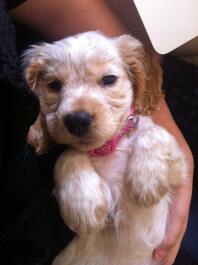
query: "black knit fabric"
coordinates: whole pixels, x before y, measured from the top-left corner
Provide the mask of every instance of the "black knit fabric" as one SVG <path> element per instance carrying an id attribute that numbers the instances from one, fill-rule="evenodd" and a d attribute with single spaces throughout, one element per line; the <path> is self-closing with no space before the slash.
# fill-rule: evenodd
<path id="1" fill-rule="evenodd" d="M 24 0 L 6 0 L 6 5 L 7 9 L 12 9 L 16 7 L 20 4 L 26 1 Z"/>
<path id="2" fill-rule="evenodd" d="M 0 189 L 0 264 L 5 265 L 48 265 L 59 250 L 65 246 L 71 239 L 73 235 L 65 226 L 58 213 L 58 207 L 52 195 L 53 180 L 52 176 L 53 166 L 57 157 L 60 153 L 59 151 L 55 152 L 51 155 L 38 157 L 35 156 L 33 148 L 28 145 L 25 140 L 29 127 L 36 119 L 39 109 L 39 104 L 38 100 L 35 96 L 27 87 L 24 80 L 21 77 L 18 65 L 15 44 L 15 31 L 7 15 L 4 3 L 0 0 L 0 105 L 1 125 L 0 132 L 0 178 L 1 182 Z"/>
<path id="3" fill-rule="evenodd" d="M 196 265 L 198 264 L 198 260 L 197 262 L 196 260 L 192 258 L 190 251 L 184 250 L 180 250 L 178 254 L 174 263 L 174 265 Z"/>

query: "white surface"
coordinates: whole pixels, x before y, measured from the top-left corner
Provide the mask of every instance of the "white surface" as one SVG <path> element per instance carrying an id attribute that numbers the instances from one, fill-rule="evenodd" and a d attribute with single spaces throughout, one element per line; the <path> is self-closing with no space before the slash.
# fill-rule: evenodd
<path id="1" fill-rule="evenodd" d="M 192 39 L 198 36 L 198 0 L 134 0 L 134 2 L 149 36 L 150 39 L 154 47 L 158 53 L 163 54 L 167 53 L 173 50 Z"/>

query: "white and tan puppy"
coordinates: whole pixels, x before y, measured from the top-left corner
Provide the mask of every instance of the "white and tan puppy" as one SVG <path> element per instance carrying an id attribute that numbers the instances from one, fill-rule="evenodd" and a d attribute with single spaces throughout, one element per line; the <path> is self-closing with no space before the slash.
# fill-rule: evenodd
<path id="1" fill-rule="evenodd" d="M 109 38 L 97 32 L 87 32 L 58 41 L 52 44 L 45 43 L 31 48 L 25 53 L 24 61 L 26 78 L 29 85 L 39 97 L 41 108 L 39 116 L 36 122 L 31 128 L 29 134 L 29 142 L 35 146 L 37 153 L 44 153 L 48 148 L 50 143 L 67 144 L 72 146 L 60 156 L 56 164 L 54 173 L 55 183 L 55 195 L 59 204 L 61 215 L 66 224 L 79 235 L 55 258 L 53 265 L 152 265 L 156 264 L 152 257 L 153 250 L 162 242 L 165 233 L 172 190 L 174 186 L 179 185 L 185 180 L 186 172 L 186 165 L 184 157 L 175 139 L 166 131 L 153 123 L 147 114 L 158 107 L 161 96 L 161 72 L 157 63 L 152 62 L 145 53 L 141 43 L 137 40 L 128 35 L 113 38 Z M 132 107 L 138 115 L 133 114 Z"/>

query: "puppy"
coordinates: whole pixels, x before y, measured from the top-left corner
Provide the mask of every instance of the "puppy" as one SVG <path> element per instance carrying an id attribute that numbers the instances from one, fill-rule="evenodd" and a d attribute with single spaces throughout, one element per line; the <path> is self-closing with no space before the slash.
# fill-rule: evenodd
<path id="1" fill-rule="evenodd" d="M 165 235 L 172 188 L 184 182 L 187 170 L 185 159 L 175 139 L 165 130 L 154 124 L 149 116 L 149 112 L 157 109 L 162 96 L 161 89 L 161 71 L 157 62 L 146 54 L 141 43 L 129 35 L 112 38 L 106 37 L 98 32 L 87 32 L 58 41 L 52 44 L 45 43 L 31 48 L 25 53 L 24 59 L 26 79 L 29 85 L 39 97 L 41 107 L 39 116 L 35 124 L 29 129 L 29 142 L 35 147 L 38 154 L 46 152 L 51 143 L 69 144 L 70 148 L 63 152 L 56 162 L 54 173 L 55 186 L 54 193 L 59 204 L 62 218 L 69 227 L 79 235 L 55 258 L 53 265 L 152 265 L 157 264 L 152 257 L 153 250 L 161 243 Z"/>

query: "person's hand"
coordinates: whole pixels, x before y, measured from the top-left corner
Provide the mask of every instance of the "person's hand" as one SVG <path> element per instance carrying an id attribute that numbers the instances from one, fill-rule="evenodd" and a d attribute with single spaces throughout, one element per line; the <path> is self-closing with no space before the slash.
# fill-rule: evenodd
<path id="1" fill-rule="evenodd" d="M 172 265 L 177 255 L 181 242 L 186 229 L 188 217 L 190 203 L 192 191 L 192 186 L 193 164 L 193 160 L 190 153 L 189 155 L 188 164 L 189 168 L 188 172 L 188 176 L 185 183 L 181 186 L 176 188 L 175 191 L 174 198 L 171 205 L 170 210 L 169 221 L 168 223 L 166 236 L 164 240 L 160 246 L 156 248 L 153 254 L 155 259 L 161 264 L 166 265 Z"/>

